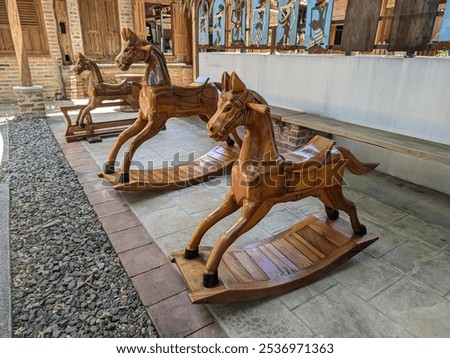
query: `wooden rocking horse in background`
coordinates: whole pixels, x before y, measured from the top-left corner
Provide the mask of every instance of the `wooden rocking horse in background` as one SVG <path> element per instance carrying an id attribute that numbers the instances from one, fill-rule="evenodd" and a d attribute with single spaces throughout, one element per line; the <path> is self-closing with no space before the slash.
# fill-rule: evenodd
<path id="1" fill-rule="evenodd" d="M 217 111 L 207 124 L 208 134 L 216 140 L 224 140 L 232 130 L 241 125 L 245 127 L 245 135 L 239 157 L 232 167 L 232 186 L 221 206 L 203 220 L 198 226 L 185 249 L 171 254 L 173 262 L 177 264 L 190 289 L 190 297 L 193 303 L 258 299 L 272 295 L 284 293 L 312 282 L 375 241 L 377 237 L 372 234 L 366 234 L 366 227 L 360 223 L 354 203 L 344 197 L 342 189 L 343 174 L 346 166 L 353 174 L 362 175 L 375 168 L 379 164 L 367 164 L 359 161 L 345 148 L 337 147 L 333 141 L 317 135 L 308 144 L 294 152 L 278 154 L 268 106 L 257 98 L 233 72 L 230 76 L 225 72 L 222 79 L 222 90 Z M 260 222 L 275 204 L 303 199 L 309 196 L 315 196 L 325 204 L 325 214 L 310 217 L 284 232 L 271 238 L 243 247 L 230 247 L 239 237 Z M 202 238 L 207 231 L 219 221 L 233 213 L 242 207 L 240 218 L 218 240 L 214 247 L 199 247 Z M 349 214 L 351 225 L 338 218 L 340 209 Z"/>
<path id="2" fill-rule="evenodd" d="M 81 106 L 73 106 L 61 107 L 61 110 L 65 116 L 68 124 L 66 135 L 68 141 L 84 138 L 96 137 L 100 135 L 110 135 L 119 133 L 134 122 L 135 118 L 127 120 L 100 122 L 102 123 L 93 123 L 91 113 L 91 111 L 98 107 L 119 106 L 127 105 L 135 109 L 139 109 L 139 94 L 141 87 L 140 82 L 126 81 L 116 84 L 106 83 L 103 79 L 102 75 L 98 66 L 93 60 L 87 58 L 79 52 L 77 61 L 74 66 L 73 71 L 75 74 L 80 75 L 85 71 L 90 71 L 88 90 L 89 101 L 87 105 Z M 68 110 L 79 110 L 74 124 L 68 112 Z M 118 102 L 106 102 L 104 101 L 122 100 Z"/>
<path id="3" fill-rule="evenodd" d="M 116 64 L 122 70 L 128 70 L 132 63 L 143 61 L 148 64 L 142 85 L 139 101 L 140 108 L 136 122 L 126 130 L 120 134 L 109 154 L 100 176 L 113 183 L 115 189 L 126 190 L 156 190 L 187 186 L 200 182 L 224 170 L 233 163 L 237 156 L 237 149 L 233 148 L 234 141 L 227 135 L 224 139 L 228 143 L 229 148 L 217 147 L 203 156 L 180 167 L 163 170 L 130 170 L 131 162 L 134 154 L 140 145 L 154 136 L 164 127 L 168 119 L 172 117 L 185 117 L 197 115 L 207 123 L 217 109 L 218 89 L 211 83 L 194 83 L 186 87 L 179 87 L 172 84 L 164 55 L 156 45 L 140 38 L 128 28 L 123 28 L 122 33 L 124 44 L 122 51 L 116 58 Z M 120 169 L 116 170 L 115 164 L 118 153 L 123 144 L 133 137 L 124 156 Z M 232 136 L 238 143 L 242 142 L 235 131 Z"/>

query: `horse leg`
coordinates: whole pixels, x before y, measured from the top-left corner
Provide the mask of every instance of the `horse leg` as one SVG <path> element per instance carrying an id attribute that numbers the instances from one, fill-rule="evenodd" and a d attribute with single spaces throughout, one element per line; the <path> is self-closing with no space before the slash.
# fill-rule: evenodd
<path id="1" fill-rule="evenodd" d="M 119 151 L 123 144 L 132 137 L 136 135 L 143 130 L 147 122 L 146 118 L 143 116 L 141 111 L 139 111 L 138 116 L 135 122 L 129 127 L 120 134 L 114 144 L 108 155 L 108 158 L 106 162 L 103 167 L 103 172 L 106 174 L 110 174 L 114 173 L 115 169 L 114 165 Z"/>
<path id="2" fill-rule="evenodd" d="M 132 159 L 137 149 L 146 141 L 161 131 L 165 124 L 168 118 L 166 113 L 156 113 L 154 114 L 150 114 L 151 118 L 148 118 L 148 121 L 144 128 L 139 132 L 129 145 L 124 157 L 122 164 L 122 171 L 120 175 L 119 182 L 122 183 L 126 183 L 130 181 L 129 174 Z"/>
<path id="3" fill-rule="evenodd" d="M 203 286 L 208 288 L 216 286 L 218 283 L 218 267 L 221 259 L 226 250 L 231 246 L 231 244 L 243 234 L 248 231 L 261 221 L 264 216 L 268 213 L 272 206 L 273 205 L 266 202 L 256 204 L 251 202 L 245 201 L 242 209 L 241 214 L 236 223 L 223 234 L 221 236 L 213 249 L 205 266 L 205 270 L 203 276 Z"/>
<path id="4" fill-rule="evenodd" d="M 353 201 L 346 198 L 343 193 L 341 185 L 336 185 L 334 186 L 325 188 L 317 197 L 325 204 L 325 209 L 327 214 L 329 218 L 333 220 L 337 219 L 338 214 L 334 213 L 338 210 L 342 210 L 348 214 L 350 218 L 352 228 L 356 235 L 364 235 L 367 231 L 366 227 L 360 223 L 357 213 L 356 207 Z"/>
<path id="5" fill-rule="evenodd" d="M 188 244 L 185 250 L 184 257 L 187 259 L 193 259 L 198 257 L 199 252 L 198 248 L 201 240 L 206 232 L 219 221 L 235 212 L 240 206 L 236 203 L 234 195 L 231 189 L 227 192 L 224 202 L 214 211 L 205 218 L 202 221 L 197 227 Z"/>
<path id="6" fill-rule="evenodd" d="M 84 128 L 86 126 L 85 123 L 85 118 L 89 113 L 90 115 L 91 110 L 95 108 L 95 104 L 94 101 L 90 101 L 86 107 L 81 111 L 77 117 L 76 121 L 76 125 L 80 127 L 80 128 Z"/>

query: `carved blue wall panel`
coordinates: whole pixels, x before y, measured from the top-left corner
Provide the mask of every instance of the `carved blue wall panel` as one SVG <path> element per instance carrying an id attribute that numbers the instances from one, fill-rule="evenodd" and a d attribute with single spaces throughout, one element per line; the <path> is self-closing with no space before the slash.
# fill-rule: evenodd
<path id="1" fill-rule="evenodd" d="M 209 5 L 207 1 L 203 0 L 200 4 L 198 10 L 198 44 L 201 45 L 209 45 Z"/>
<path id="2" fill-rule="evenodd" d="M 253 0 L 252 3 L 251 24 L 250 35 L 250 43 L 255 46 L 268 45 L 268 39 L 270 8 L 270 0 Z"/>
<path id="3" fill-rule="evenodd" d="M 225 0 L 215 0 L 213 6 L 212 18 L 213 34 L 213 46 L 225 46 L 225 41 L 226 13 L 226 9 Z"/>
<path id="4" fill-rule="evenodd" d="M 312 0 L 308 1 L 307 14 L 305 33 L 305 44 L 307 49 L 308 49 L 316 45 L 326 49 L 329 45 L 329 40 L 334 0 Z"/>

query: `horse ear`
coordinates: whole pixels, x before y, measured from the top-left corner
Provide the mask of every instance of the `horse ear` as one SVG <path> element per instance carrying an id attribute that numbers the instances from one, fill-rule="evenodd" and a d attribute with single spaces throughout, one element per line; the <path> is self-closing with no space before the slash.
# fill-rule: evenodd
<path id="1" fill-rule="evenodd" d="M 221 79 L 222 85 L 222 92 L 229 91 L 230 75 L 225 71 L 222 75 L 222 81 Z"/>
<path id="2" fill-rule="evenodd" d="M 268 105 L 255 103 L 247 103 L 247 108 L 255 111 L 262 114 L 268 114 L 270 111 L 270 109 Z"/>
<path id="3" fill-rule="evenodd" d="M 230 84 L 231 90 L 233 93 L 237 93 L 245 91 L 247 89 L 245 85 L 235 72 L 232 72 L 230 79 Z"/>
<path id="4" fill-rule="evenodd" d="M 84 59 L 85 57 L 82 53 L 78 52 L 78 56 L 80 59 Z"/>
<path id="5" fill-rule="evenodd" d="M 129 40 L 130 36 L 130 31 L 131 31 L 128 27 L 126 28 L 122 28 L 122 38 L 125 40 Z"/>
<path id="6" fill-rule="evenodd" d="M 125 41 L 129 41 L 132 43 L 133 43 L 139 39 L 137 35 L 128 27 L 122 29 L 122 36 Z"/>

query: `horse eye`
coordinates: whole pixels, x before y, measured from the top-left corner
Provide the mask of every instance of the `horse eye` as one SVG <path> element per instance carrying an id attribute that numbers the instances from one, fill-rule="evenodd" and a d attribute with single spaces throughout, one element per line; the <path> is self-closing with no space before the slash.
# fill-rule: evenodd
<path id="1" fill-rule="evenodd" d="M 227 112 L 231 111 L 232 107 L 229 103 L 224 109 L 225 112 Z"/>

